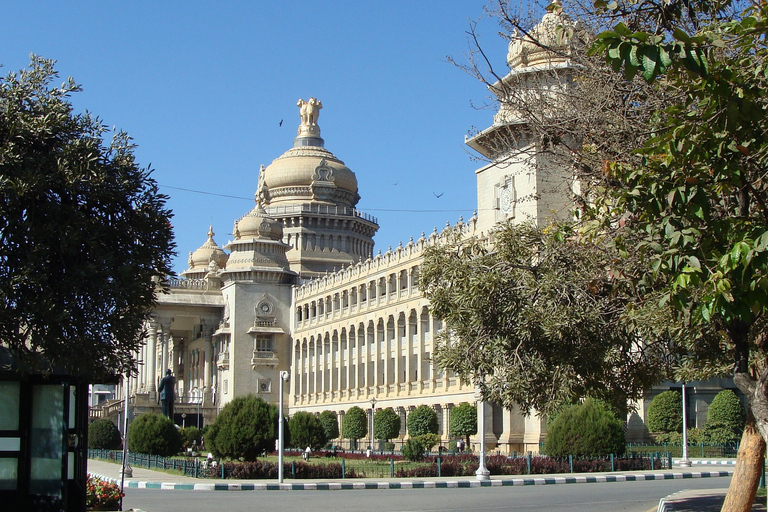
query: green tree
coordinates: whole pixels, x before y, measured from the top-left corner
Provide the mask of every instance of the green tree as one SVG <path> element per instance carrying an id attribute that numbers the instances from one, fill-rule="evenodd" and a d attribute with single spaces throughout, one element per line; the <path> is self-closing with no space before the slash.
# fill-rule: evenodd
<path id="1" fill-rule="evenodd" d="M 401 420 L 400 415 L 390 408 L 377 410 L 374 416 L 374 435 L 376 439 L 388 440 L 399 437 L 401 426 Z"/>
<path id="2" fill-rule="evenodd" d="M 407 417 L 407 427 L 408 433 L 412 438 L 426 434 L 438 434 L 438 421 L 437 414 L 434 409 L 426 405 L 422 405 L 415 408 Z"/>
<path id="3" fill-rule="evenodd" d="M 548 414 L 559 406 L 585 396 L 600 398 L 620 410 L 626 409 L 627 400 L 640 400 L 645 390 L 668 374 L 667 354 L 672 338 L 664 309 L 639 305 L 629 309 L 639 299 L 628 282 L 616 277 L 635 265 L 635 261 L 622 262 L 618 252 L 579 237 L 574 226 L 565 222 L 541 228 L 529 223 L 503 224 L 495 233 L 492 250 L 483 240 L 465 237 L 459 233 L 446 233 L 441 242 L 426 249 L 420 276 L 420 285 L 431 303 L 431 313 L 443 320 L 446 328 L 437 337 L 434 359 L 438 366 L 454 372 L 465 382 L 479 384 L 485 397 L 509 409 L 513 407 Z M 687 332 L 676 332 L 676 339 L 688 336 Z M 637 339 L 645 340 L 644 346 L 638 346 Z"/>
<path id="4" fill-rule="evenodd" d="M 96 420 L 88 426 L 88 448 L 95 449 L 105 449 L 116 450 L 121 448 L 122 444 L 122 438 L 118 429 L 112 421 L 104 418 Z"/>
<path id="5" fill-rule="evenodd" d="M 452 436 L 457 436 L 465 438 L 466 445 L 469 446 L 470 442 L 470 436 L 477 434 L 477 407 L 473 404 L 467 403 L 463 403 L 451 409 L 450 416 L 450 432 Z"/>
<path id="6" fill-rule="evenodd" d="M 293 447 L 302 449 L 306 447 L 310 447 L 314 450 L 318 450 L 324 447 L 328 440 L 321 420 L 315 415 L 309 412 L 299 411 L 294 414 L 288 421 L 290 434 L 290 442 Z"/>
<path id="7" fill-rule="evenodd" d="M 366 437 L 368 433 L 368 418 L 366 412 L 358 406 L 353 406 L 348 410 L 344 416 L 342 426 L 342 437 L 356 441 Z"/>
<path id="8" fill-rule="evenodd" d="M 646 420 L 647 427 L 652 432 L 657 433 L 682 432 L 682 396 L 680 392 L 669 390 L 656 395 L 651 401 L 648 408 Z"/>
<path id="9" fill-rule="evenodd" d="M 622 455 L 625 450 L 625 440 L 622 422 L 603 404 L 598 400 L 587 398 L 583 403 L 567 407 L 561 412 L 548 428 L 545 444 L 545 451 L 549 456 L 560 457 L 570 455 L 588 457 L 597 457 L 612 454 Z"/>
<path id="10" fill-rule="evenodd" d="M 181 451 L 183 442 L 181 435 L 172 421 L 168 418 L 159 414 L 147 413 L 139 416 L 131 422 L 128 433 L 129 441 L 129 449 L 134 452 L 153 455 L 170 456 L 176 455 Z"/>
<path id="11" fill-rule="evenodd" d="M 335 412 L 329 410 L 325 410 L 320 413 L 319 417 L 320 421 L 323 426 L 325 432 L 326 438 L 330 441 L 339 438 L 340 433 L 339 430 L 338 418 Z"/>
<path id="12" fill-rule="evenodd" d="M 623 10 L 636 11 L 630 4 L 614 15 L 614 28 L 600 34 L 594 47 L 617 70 L 623 68 L 626 77 L 638 73 L 661 89 L 683 93 L 684 100 L 671 103 L 650 125 L 651 138 L 637 151 L 644 158 L 640 166 L 616 161 L 611 167 L 616 212 L 634 212 L 628 227 L 644 237 L 631 246 L 649 260 L 651 270 L 641 277 L 666 287 L 663 300 L 677 308 L 685 322 L 712 324 L 725 334 L 725 343 L 704 347 L 693 347 L 688 370 L 705 366 L 734 369 L 734 382 L 749 400 L 754 420 L 747 423 L 740 447 L 739 460 L 723 510 L 744 510 L 754 501 L 768 432 L 768 367 L 765 363 L 767 347 L 764 325 L 768 301 L 768 214 L 768 182 L 763 178 L 768 159 L 768 78 L 766 74 L 768 5 L 756 2 L 734 18 L 703 23 L 692 30 L 680 23 L 684 16 L 672 16 L 663 31 L 639 31 L 626 22 Z M 681 13 L 722 12 L 734 5 L 729 2 L 672 3 Z M 601 6 L 611 11 L 616 3 Z"/>
<path id="13" fill-rule="evenodd" d="M 202 436 L 201 430 L 194 426 L 182 428 L 179 431 L 182 437 L 183 443 L 183 448 L 191 448 L 195 447 L 199 448 L 201 444 Z"/>
<path id="14" fill-rule="evenodd" d="M 727 428 L 740 433 L 743 431 L 746 420 L 746 414 L 739 398 L 732 390 L 726 389 L 717 394 L 709 406 L 707 413 L 707 425 L 714 424 L 719 424 Z"/>
<path id="15" fill-rule="evenodd" d="M 277 437 L 278 417 L 277 407 L 266 403 L 261 398 L 250 395 L 235 398 L 221 410 L 214 424 L 209 430 L 206 439 L 206 444 L 211 447 L 219 456 L 252 461 L 256 460 L 259 455 L 274 448 Z"/>
<path id="16" fill-rule="evenodd" d="M 104 140 L 109 132 L 99 119 L 88 113 L 76 114 L 68 97 L 82 89 L 70 77 L 59 87 L 51 85 L 58 75 L 53 62 L 33 55 L 29 68 L 0 78 L 0 329 L 3 333 L 1 344 L 10 349 L 16 361 L 27 365 L 66 368 L 70 373 L 106 376 L 135 367 L 135 356 L 143 340 L 143 326 L 156 302 L 157 282 L 171 273 L 170 260 L 174 250 L 170 213 L 148 168 L 141 168 L 135 161 L 131 139 L 123 131 L 113 135 L 110 143 Z"/>

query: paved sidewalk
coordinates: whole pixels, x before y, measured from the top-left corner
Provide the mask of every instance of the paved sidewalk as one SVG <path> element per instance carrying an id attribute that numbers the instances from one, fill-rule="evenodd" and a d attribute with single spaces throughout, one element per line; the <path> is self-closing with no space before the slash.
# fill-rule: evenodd
<path id="1" fill-rule="evenodd" d="M 661 500 L 657 512 L 720 512 L 725 496 L 727 492 L 727 488 L 719 489 L 688 491 L 682 491 L 668 496 Z M 751 508 L 752 512 L 766 512 L 766 497 L 758 498 Z"/>

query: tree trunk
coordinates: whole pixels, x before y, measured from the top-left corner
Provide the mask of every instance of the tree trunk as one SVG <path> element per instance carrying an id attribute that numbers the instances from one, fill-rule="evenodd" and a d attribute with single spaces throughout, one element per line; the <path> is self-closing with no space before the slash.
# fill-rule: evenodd
<path id="1" fill-rule="evenodd" d="M 757 490 L 763 464 L 766 444 L 756 426 L 753 417 L 749 413 L 749 419 L 747 423 L 741 440 L 734 472 L 721 512 L 747 512 L 751 511 Z"/>

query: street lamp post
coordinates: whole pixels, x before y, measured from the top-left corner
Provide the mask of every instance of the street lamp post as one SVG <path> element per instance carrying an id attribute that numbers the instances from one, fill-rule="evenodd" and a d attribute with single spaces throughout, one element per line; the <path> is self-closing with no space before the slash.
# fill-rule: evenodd
<path id="1" fill-rule="evenodd" d="M 479 387 L 477 385 L 475 395 L 477 402 L 478 428 L 478 433 L 480 437 L 479 466 L 476 472 L 476 480 L 489 480 L 490 473 L 485 464 L 485 404 Z"/>
<path id="2" fill-rule="evenodd" d="M 371 453 L 375 452 L 374 451 L 374 417 L 375 405 L 377 401 L 375 398 L 371 398 L 370 402 L 371 404 L 371 409 L 370 432 L 370 445 Z"/>
<path id="3" fill-rule="evenodd" d="M 685 382 L 682 382 L 682 458 L 680 462 L 680 467 L 690 467 L 691 463 L 688 457 L 687 434 L 687 416 L 686 397 L 686 393 Z"/>
<path id="4" fill-rule="evenodd" d="M 278 430 L 278 479 L 279 483 L 283 483 L 283 467 L 284 445 L 284 429 L 283 406 L 283 398 L 284 382 L 288 381 L 289 377 L 289 372 L 285 371 L 281 371 L 279 375 L 279 413 L 278 417 L 279 421 Z"/>

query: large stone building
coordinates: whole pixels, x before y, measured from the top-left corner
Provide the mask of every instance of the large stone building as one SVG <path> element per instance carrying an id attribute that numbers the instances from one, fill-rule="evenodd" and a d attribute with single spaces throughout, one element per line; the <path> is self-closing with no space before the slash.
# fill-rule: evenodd
<path id="1" fill-rule="evenodd" d="M 334 410 L 340 421 L 352 405 L 368 410 L 391 408 L 401 415 L 404 435 L 407 414 L 421 404 L 436 410 L 442 439 L 448 441 L 451 409 L 460 403 L 475 403 L 475 389 L 432 365 L 433 340 L 442 323 L 430 314 L 428 302 L 418 290 L 419 270 L 425 247 L 441 242 L 437 231 L 375 257 L 373 251 L 377 220 L 355 209 L 360 198 L 355 173 L 326 148 L 317 122 L 322 104 L 312 98 L 300 101 L 300 126 L 292 147 L 258 173 L 255 208 L 234 222 L 233 239 L 220 248 L 210 228 L 205 243 L 189 255 L 188 269 L 170 283 L 147 327 L 148 339 L 141 351 L 138 377 L 129 381 L 129 393 L 136 413 L 157 409 L 157 382 L 168 367 L 177 375 L 178 397 L 176 423 L 201 426 L 212 421 L 220 408 L 237 396 L 253 393 L 272 403 L 278 402 L 279 372 L 288 371 L 291 377 L 284 396 L 289 412 Z M 466 143 L 488 161 L 477 172 L 478 214 L 447 229 L 460 229 L 469 236 L 486 236 L 498 222 L 510 219 L 543 222 L 572 215 L 572 170 L 556 166 L 538 151 L 520 115 L 502 106 L 491 127 L 468 139 Z M 553 93 L 568 87 L 572 66 L 568 57 L 568 41 L 552 40 L 553 53 L 521 36 L 511 41 L 507 58 L 510 73 L 490 90 L 499 93 L 506 87 L 520 90 L 542 82 Z M 484 408 L 487 446 L 504 451 L 537 451 L 544 434 L 544 419 L 489 404 Z M 546 14 L 535 32 L 542 39 L 569 20 L 557 11 Z"/>

